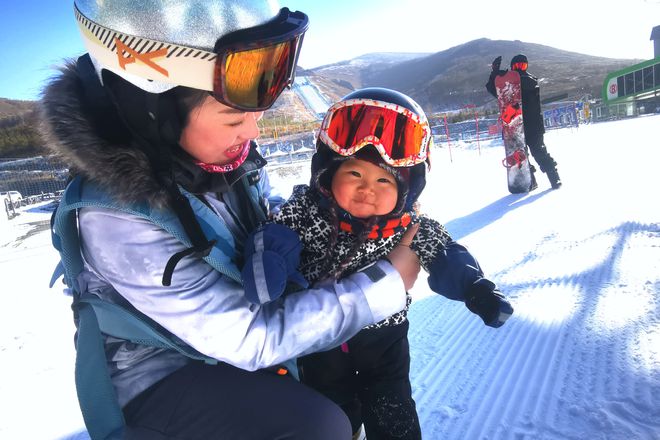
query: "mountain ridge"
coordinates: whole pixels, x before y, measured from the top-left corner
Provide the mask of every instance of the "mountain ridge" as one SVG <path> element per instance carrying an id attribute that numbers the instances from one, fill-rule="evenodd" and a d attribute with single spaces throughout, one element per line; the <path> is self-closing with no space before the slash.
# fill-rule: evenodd
<path id="1" fill-rule="evenodd" d="M 542 98 L 562 93 L 578 99 L 587 94 L 599 99 L 603 80 L 606 74 L 642 61 L 637 59 L 621 59 L 593 56 L 517 40 L 495 40 L 480 38 L 434 53 L 394 52 L 375 52 L 309 69 L 298 66 L 296 74 L 311 76 L 322 83 L 322 89 L 327 89 L 331 102 L 356 88 L 377 86 L 394 88 L 410 95 L 431 111 L 444 111 L 470 104 L 481 106 L 492 99 L 485 90 L 484 85 L 488 77 L 492 60 L 499 55 L 503 56 L 502 68 L 508 67 L 510 58 L 518 53 L 525 53 L 529 59 L 529 71 L 540 79 Z M 0 118 L 24 113 L 33 110 L 35 101 L 21 101 L 0 97 Z"/>
<path id="2" fill-rule="evenodd" d="M 503 57 L 502 68 L 508 67 L 510 58 L 520 52 L 529 57 L 529 71 L 539 79 L 542 102 L 558 97 L 573 100 L 600 98 L 603 80 L 608 73 L 635 64 L 641 60 L 598 57 L 517 40 L 492 40 L 483 37 L 434 53 L 416 53 L 380 52 L 364 54 L 358 57 L 309 69 L 297 68 L 298 76 L 309 76 L 329 104 L 357 88 L 380 86 L 398 90 L 409 95 L 419 103 L 428 114 L 458 110 L 470 106 L 481 108 L 480 114 L 496 110 L 496 100 L 486 92 L 485 85 L 491 70 L 492 60 L 499 55 Z M 25 101 L 0 98 L 0 156 L 15 156 L 41 149 L 36 128 L 38 101 Z M 287 92 L 273 108 L 284 121 L 296 120 L 303 124 L 313 122 L 317 116 L 305 111 L 301 99 Z"/>
<path id="3" fill-rule="evenodd" d="M 495 40 L 480 38 L 431 54 L 424 54 L 399 62 L 390 62 L 379 65 L 376 61 L 363 69 L 345 62 L 336 63 L 307 70 L 316 76 L 331 82 L 338 79 L 350 83 L 353 88 L 380 86 L 396 89 L 413 97 L 429 112 L 445 111 L 471 105 L 481 106 L 492 103 L 493 99 L 486 91 L 484 86 L 490 73 L 492 60 L 499 55 L 503 56 L 502 67 L 507 69 L 510 60 L 515 54 L 524 53 L 529 57 L 529 71 L 540 79 L 542 98 L 565 93 L 571 99 L 580 99 L 587 95 L 599 99 L 604 78 L 609 73 L 640 61 L 635 59 L 619 59 L 593 56 L 555 48 L 549 46 L 517 40 Z M 349 92 L 349 87 L 328 90 L 331 99 L 336 99 Z"/>

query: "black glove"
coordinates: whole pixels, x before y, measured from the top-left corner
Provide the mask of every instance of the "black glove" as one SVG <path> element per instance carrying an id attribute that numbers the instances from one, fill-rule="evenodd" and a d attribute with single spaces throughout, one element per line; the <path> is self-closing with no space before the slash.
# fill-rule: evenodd
<path id="1" fill-rule="evenodd" d="M 513 314 L 513 308 L 511 305 L 497 288 L 495 284 L 485 278 L 481 278 L 470 286 L 466 295 L 465 304 L 470 311 L 480 316 L 486 325 L 491 327 L 498 328 L 503 325 L 508 318 Z"/>
<path id="2" fill-rule="evenodd" d="M 495 79 L 497 76 L 504 75 L 509 69 L 502 70 L 500 69 L 502 58 L 500 55 L 493 60 L 491 65 L 492 69 L 490 74 L 489 79 L 486 85 L 486 88 L 489 93 L 495 97 L 497 97 L 497 92 L 495 86 Z"/>
<path id="3" fill-rule="evenodd" d="M 499 71 L 502 59 L 502 56 L 497 56 L 493 61 L 491 66 L 493 71 Z"/>

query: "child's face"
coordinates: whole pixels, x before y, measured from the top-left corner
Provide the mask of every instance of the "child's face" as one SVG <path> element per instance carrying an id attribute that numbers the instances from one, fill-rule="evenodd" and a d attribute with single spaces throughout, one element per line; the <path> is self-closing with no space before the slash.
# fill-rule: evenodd
<path id="1" fill-rule="evenodd" d="M 384 169 L 370 162 L 358 159 L 350 159 L 343 162 L 332 178 L 331 191 L 338 205 L 353 216 L 358 218 L 365 219 L 377 215 L 384 215 L 390 213 L 396 206 L 398 195 L 398 189 L 395 177 Z"/>

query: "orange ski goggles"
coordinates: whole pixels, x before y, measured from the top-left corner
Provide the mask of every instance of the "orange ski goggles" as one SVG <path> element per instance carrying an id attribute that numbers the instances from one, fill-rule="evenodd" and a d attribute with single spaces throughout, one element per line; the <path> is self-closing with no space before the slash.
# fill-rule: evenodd
<path id="1" fill-rule="evenodd" d="M 329 108 L 322 122 L 319 138 L 334 151 L 343 156 L 351 156 L 366 145 L 373 145 L 387 164 L 396 167 L 409 167 L 426 161 L 428 156 L 431 132 L 427 119 L 402 106 L 370 99 L 351 99 L 345 101 L 341 101 Z"/>
<path id="2" fill-rule="evenodd" d="M 308 17 L 300 11 L 292 12 L 283 7 L 278 16 L 273 20 L 264 25 L 234 32 L 223 37 L 216 43 L 214 51 L 217 55 L 213 84 L 213 96 L 219 101 L 237 109 L 248 111 L 259 111 L 269 109 L 285 88 L 293 83 L 295 76 L 295 70 L 304 35 L 308 27 Z"/>
<path id="3" fill-rule="evenodd" d="M 528 67 L 528 63 L 526 62 L 516 62 L 511 66 L 512 70 L 515 70 L 526 71 Z"/>

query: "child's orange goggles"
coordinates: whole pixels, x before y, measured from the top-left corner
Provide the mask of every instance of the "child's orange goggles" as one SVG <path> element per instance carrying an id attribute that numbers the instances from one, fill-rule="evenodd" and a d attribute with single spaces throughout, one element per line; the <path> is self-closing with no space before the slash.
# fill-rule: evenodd
<path id="1" fill-rule="evenodd" d="M 397 167 L 409 167 L 423 162 L 427 159 L 429 145 L 431 138 L 431 131 L 425 116 L 420 116 L 401 106 L 371 99 L 352 99 L 338 102 L 328 110 L 322 123 L 319 138 L 334 151 L 343 156 L 351 156 L 366 145 L 373 145 L 387 164 Z"/>

